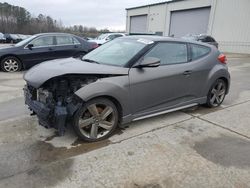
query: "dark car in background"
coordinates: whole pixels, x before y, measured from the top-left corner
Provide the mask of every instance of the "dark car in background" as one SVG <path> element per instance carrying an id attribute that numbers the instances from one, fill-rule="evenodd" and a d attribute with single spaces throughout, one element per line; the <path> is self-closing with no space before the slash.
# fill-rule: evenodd
<path id="1" fill-rule="evenodd" d="M 20 42 L 22 39 L 16 34 L 4 34 L 4 36 L 6 39 L 6 43 L 13 43 L 11 44 L 15 43 L 13 44 Z"/>
<path id="2" fill-rule="evenodd" d="M 216 46 L 218 49 L 218 42 L 216 42 L 216 40 L 211 36 L 203 34 L 199 34 L 201 35 L 187 35 L 181 38 L 188 40 L 191 40 L 198 41 L 210 44 Z"/>
<path id="3" fill-rule="evenodd" d="M 0 43 L 5 43 L 6 41 L 6 39 L 3 33 L 0 32 Z"/>
<path id="4" fill-rule="evenodd" d="M 1 69 L 6 72 L 14 72 L 19 71 L 22 69 L 27 69 L 35 65 L 44 61 L 61 58 L 76 57 L 80 57 L 84 55 L 99 46 L 95 43 L 86 41 L 80 37 L 71 34 L 61 33 L 45 33 L 41 34 L 34 35 L 10 47 L 0 49 L 0 59 Z"/>
<path id="5" fill-rule="evenodd" d="M 20 40 L 21 41 L 26 39 L 30 37 L 31 36 L 33 35 L 27 35 L 21 34 L 17 34 Z"/>

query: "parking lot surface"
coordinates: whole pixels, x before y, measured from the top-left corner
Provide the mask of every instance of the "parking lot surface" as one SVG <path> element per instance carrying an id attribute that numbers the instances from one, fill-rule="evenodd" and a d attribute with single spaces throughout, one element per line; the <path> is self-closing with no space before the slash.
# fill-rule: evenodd
<path id="1" fill-rule="evenodd" d="M 250 58 L 246 56 L 231 55 L 228 62 L 232 79 L 230 92 L 221 107 L 214 109 L 208 109 L 204 107 L 197 107 L 164 115 L 131 123 L 123 130 L 118 130 L 114 136 L 107 140 L 95 143 L 85 143 L 78 140 L 72 129 L 69 129 L 64 137 L 56 137 L 55 130 L 42 128 L 38 125 L 36 117 L 30 117 L 29 112 L 23 102 L 22 89 L 24 83 L 21 72 L 12 74 L 0 72 L 0 187 L 103 187 L 183 187 L 187 188 L 216 187 L 226 187 L 245 188 L 250 187 Z"/>

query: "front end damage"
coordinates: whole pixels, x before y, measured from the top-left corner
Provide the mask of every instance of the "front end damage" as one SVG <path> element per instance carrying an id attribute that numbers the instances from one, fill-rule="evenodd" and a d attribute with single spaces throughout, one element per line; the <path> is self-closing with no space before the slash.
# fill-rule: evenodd
<path id="1" fill-rule="evenodd" d="M 63 76 L 54 78 L 44 83 L 41 87 L 37 88 L 30 86 L 28 82 L 24 89 L 25 103 L 29 108 L 32 112 L 32 115 L 37 115 L 39 124 L 47 128 L 53 128 L 57 129 L 60 136 L 64 135 L 67 125 L 72 121 L 74 113 L 83 105 L 83 101 L 75 94 L 76 91 L 84 86 L 97 81 L 98 77 L 94 76 L 77 76 L 72 75 L 70 76 Z"/>

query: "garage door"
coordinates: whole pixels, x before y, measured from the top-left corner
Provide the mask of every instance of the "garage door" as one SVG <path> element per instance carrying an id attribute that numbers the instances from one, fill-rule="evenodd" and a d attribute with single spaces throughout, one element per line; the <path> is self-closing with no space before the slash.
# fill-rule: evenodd
<path id="1" fill-rule="evenodd" d="M 141 15 L 139 16 L 134 16 L 130 17 L 130 33 L 146 33 L 147 31 L 147 15 Z"/>
<path id="2" fill-rule="evenodd" d="M 210 11 L 210 7 L 208 8 L 204 8 L 185 10 L 179 11 L 175 11 L 171 12 L 170 32 L 170 35 L 174 35 L 176 37 L 181 37 L 186 35 L 187 34 L 200 34 L 207 33 L 209 19 Z"/>

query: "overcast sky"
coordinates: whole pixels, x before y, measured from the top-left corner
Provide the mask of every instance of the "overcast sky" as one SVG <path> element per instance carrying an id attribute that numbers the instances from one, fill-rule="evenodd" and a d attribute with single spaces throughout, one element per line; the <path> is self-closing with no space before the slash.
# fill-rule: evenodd
<path id="1" fill-rule="evenodd" d="M 150 3 L 161 2 L 164 0 L 6 0 L 4 1 L 14 5 L 21 6 L 27 9 L 32 14 L 36 16 L 40 13 L 48 15 L 56 19 L 61 19 L 65 26 L 80 24 L 88 27 L 93 26 L 99 29 L 107 28 L 114 30 L 125 30 L 125 26 L 126 14 L 125 8 L 136 6 L 149 4 Z"/>

